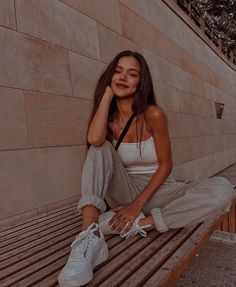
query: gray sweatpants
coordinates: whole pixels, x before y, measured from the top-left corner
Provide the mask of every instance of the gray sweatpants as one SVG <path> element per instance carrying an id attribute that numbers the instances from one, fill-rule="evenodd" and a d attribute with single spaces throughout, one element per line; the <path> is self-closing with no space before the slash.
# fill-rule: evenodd
<path id="1" fill-rule="evenodd" d="M 152 215 L 156 228 L 160 232 L 164 232 L 172 228 L 178 228 L 202 222 L 208 219 L 219 215 L 229 210 L 231 201 L 236 194 L 231 183 L 227 179 L 220 177 L 207 178 L 195 183 L 188 184 L 181 182 L 176 182 L 170 175 L 144 207 L 143 212 L 147 215 Z M 87 205 L 91 205 L 95 206 L 103 213 L 106 208 L 104 197 L 111 208 L 121 205 L 129 204 L 145 189 L 153 174 L 131 174 L 127 173 L 119 156 L 110 142 L 106 141 L 103 145 L 99 147 L 91 146 L 87 154 L 82 174 L 81 197 L 77 208 L 80 209 Z"/>

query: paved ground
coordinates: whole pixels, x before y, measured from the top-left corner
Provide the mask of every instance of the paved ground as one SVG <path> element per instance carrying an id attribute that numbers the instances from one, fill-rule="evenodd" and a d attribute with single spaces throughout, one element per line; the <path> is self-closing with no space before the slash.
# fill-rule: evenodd
<path id="1" fill-rule="evenodd" d="M 236 244 L 232 245 L 219 243 L 213 241 L 209 241 L 205 248 L 195 257 L 192 263 L 179 279 L 175 285 L 175 287 L 236 287 Z"/>
<path id="2" fill-rule="evenodd" d="M 236 244 L 232 245 L 217 242 L 209 240 L 207 244 L 201 251 L 194 259 L 191 264 L 188 268 L 182 275 L 177 282 L 174 287 L 236 287 Z M 236 185 L 236 164 L 235 164 L 219 174 L 220 175 L 230 179 L 233 184 Z"/>

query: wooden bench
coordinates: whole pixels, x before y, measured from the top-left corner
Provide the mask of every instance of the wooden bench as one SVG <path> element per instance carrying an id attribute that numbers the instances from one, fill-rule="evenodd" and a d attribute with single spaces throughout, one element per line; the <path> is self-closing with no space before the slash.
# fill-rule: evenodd
<path id="1" fill-rule="evenodd" d="M 235 210 L 236 200 L 234 200 L 230 213 L 213 220 L 193 226 L 172 230 L 162 234 L 154 231 L 144 238 L 139 235 L 126 240 L 116 236 L 107 236 L 106 240 L 108 244 L 110 256 L 107 261 L 102 264 L 95 269 L 93 281 L 87 286 L 101 286 L 106 287 L 125 286 L 136 287 L 141 286 L 160 287 L 173 286 L 181 274 L 188 266 L 195 255 L 205 244 L 215 229 L 221 229 L 228 231 L 235 232 Z M 66 262 L 70 249 L 70 245 L 80 230 L 82 219 L 76 208 L 77 202 L 47 213 L 0 228 L 0 286 L 3 287 L 49 287 L 58 286 L 57 278 L 60 271 Z M 236 164 L 218 174 L 229 179 L 236 185 Z"/>
<path id="2" fill-rule="evenodd" d="M 210 221 L 190 227 L 183 228 L 172 230 L 162 234 L 152 231 L 145 239 L 139 235 L 126 240 L 116 236 L 107 236 L 106 239 L 109 247 L 110 255 L 107 261 L 102 264 L 95 269 L 94 280 L 87 286 L 102 286 L 106 287 L 123 286 L 172 286 L 189 263 L 193 257 L 206 242 L 215 229 L 220 226 L 220 219 Z M 59 286 L 57 282 L 58 274 L 66 262 L 70 249 L 70 245 L 76 235 L 80 230 L 81 222 L 82 218 L 76 210 L 76 203 L 53 211 L 49 213 L 26 220 L 8 227 L 3 228 L 0 232 L 0 287 L 7 287 L 11 286 L 18 287 L 46 287 Z"/>

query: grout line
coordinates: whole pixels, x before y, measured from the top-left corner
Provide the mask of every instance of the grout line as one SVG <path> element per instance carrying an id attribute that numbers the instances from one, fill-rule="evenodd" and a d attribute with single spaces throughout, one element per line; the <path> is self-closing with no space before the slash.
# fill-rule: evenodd
<path id="1" fill-rule="evenodd" d="M 15 18 L 16 30 L 17 32 L 18 25 L 17 20 L 16 7 L 16 2 L 15 1 L 17 0 L 14 0 L 14 4 Z"/>
<path id="2" fill-rule="evenodd" d="M 30 131 L 30 128 L 29 115 L 26 105 L 26 101 L 25 97 L 26 97 L 24 90 L 22 90 L 23 97 L 25 110 L 26 120 L 27 127 L 28 133 L 29 147 L 32 147 L 32 143 Z"/>

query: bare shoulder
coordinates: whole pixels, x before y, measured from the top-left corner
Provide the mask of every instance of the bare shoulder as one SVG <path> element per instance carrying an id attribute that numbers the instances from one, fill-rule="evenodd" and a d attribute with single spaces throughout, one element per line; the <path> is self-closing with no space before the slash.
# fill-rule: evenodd
<path id="1" fill-rule="evenodd" d="M 163 109 L 160 107 L 156 105 L 151 105 L 145 110 L 144 114 L 145 120 L 148 125 L 149 126 L 151 130 L 155 127 L 165 125 L 167 124 L 167 117 Z"/>

